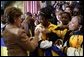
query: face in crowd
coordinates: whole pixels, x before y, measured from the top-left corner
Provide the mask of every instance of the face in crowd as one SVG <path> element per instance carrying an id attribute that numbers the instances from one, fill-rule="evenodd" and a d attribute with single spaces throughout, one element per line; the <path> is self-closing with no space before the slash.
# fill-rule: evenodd
<path id="1" fill-rule="evenodd" d="M 77 30 L 79 26 L 79 24 L 78 20 L 79 22 L 78 17 L 73 17 L 71 21 L 69 23 L 69 30 Z"/>

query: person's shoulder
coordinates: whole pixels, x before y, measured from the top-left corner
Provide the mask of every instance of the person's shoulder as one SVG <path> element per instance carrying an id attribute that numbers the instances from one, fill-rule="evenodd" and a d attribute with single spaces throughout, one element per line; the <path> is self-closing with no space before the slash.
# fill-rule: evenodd
<path id="1" fill-rule="evenodd" d="M 19 28 L 13 28 L 8 26 L 7 28 L 7 25 L 3 32 L 3 35 L 8 37 L 11 36 L 17 36 L 18 34 Z"/>
<path id="2" fill-rule="evenodd" d="M 83 35 L 72 35 L 69 40 L 69 43 L 74 46 L 76 45 L 75 42 L 76 44 L 77 40 L 80 45 L 83 43 Z"/>
<path id="3" fill-rule="evenodd" d="M 24 24 L 26 23 L 26 20 L 25 20 L 21 23 Z"/>
<path id="4" fill-rule="evenodd" d="M 24 31 L 26 30 L 24 30 L 20 28 L 18 30 L 18 35 L 22 36 L 20 35 L 26 32 Z"/>
<path id="5" fill-rule="evenodd" d="M 12 34 L 17 35 L 18 35 L 19 28 L 12 28 L 9 30 Z"/>
<path id="6" fill-rule="evenodd" d="M 41 22 L 40 24 L 36 25 L 38 26 L 42 26 Z"/>
<path id="7" fill-rule="evenodd" d="M 56 29 L 58 26 L 54 24 L 50 23 L 51 24 L 47 27 L 49 28 Z"/>
<path id="8" fill-rule="evenodd" d="M 37 25 L 36 28 L 38 28 L 42 27 L 42 24 L 41 23 Z"/>

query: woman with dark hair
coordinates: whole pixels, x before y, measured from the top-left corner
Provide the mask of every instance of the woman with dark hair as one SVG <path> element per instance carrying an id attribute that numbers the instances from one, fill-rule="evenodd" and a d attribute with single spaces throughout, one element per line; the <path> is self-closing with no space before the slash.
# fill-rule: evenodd
<path id="1" fill-rule="evenodd" d="M 4 31 L 3 30 L 3 34 L 5 41 L 5 43 L 7 47 L 8 52 L 8 56 L 27 56 L 28 55 L 27 52 L 28 51 L 32 52 L 38 45 L 38 31 L 35 32 L 35 38 L 31 40 L 29 39 L 29 35 L 28 37 L 24 30 L 20 28 L 21 24 L 21 18 L 20 18 L 22 13 L 20 9 L 13 7 L 7 7 L 4 12 L 5 17 L 7 20 L 7 24 Z"/>
<path id="2" fill-rule="evenodd" d="M 56 48 L 55 52 L 55 56 L 56 54 L 57 54 L 61 56 L 62 54 L 64 57 L 63 53 L 61 53 L 60 49 L 58 53 L 58 51 L 56 51 L 60 48 L 58 48 L 54 46 L 53 46 L 56 40 L 59 39 L 60 39 L 60 38 L 57 33 L 58 31 L 54 29 L 57 29 L 59 27 L 57 25 L 51 24 L 53 23 L 48 20 L 51 18 L 50 8 L 49 10 L 46 6 L 45 8 L 42 8 L 40 14 L 41 23 L 40 24 L 36 26 L 35 31 L 38 30 L 39 30 L 40 34 L 39 32 L 39 43 L 38 50 L 39 56 L 54 56 L 54 55 L 52 55 L 53 52 L 51 51 L 55 48 Z M 44 55 L 44 54 L 45 54 L 46 55 Z"/>

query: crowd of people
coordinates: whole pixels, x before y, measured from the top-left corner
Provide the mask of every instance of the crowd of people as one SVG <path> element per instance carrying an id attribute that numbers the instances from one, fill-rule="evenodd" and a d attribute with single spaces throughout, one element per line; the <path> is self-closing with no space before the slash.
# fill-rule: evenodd
<path id="1" fill-rule="evenodd" d="M 50 6 L 50 5 L 44 8 L 41 8 L 39 14 L 33 13 L 35 14 L 33 14 L 29 12 L 25 13 L 27 14 L 22 14 L 21 10 L 17 8 L 13 7 L 8 7 L 4 10 L 4 14 L 0 16 L 3 17 L 5 18 L 1 18 L 2 29 L 1 34 L 4 39 L 4 41 L 6 45 L 8 53 L 8 56 L 29 56 L 27 55 L 32 56 L 83 56 L 83 27 L 82 23 L 83 25 L 82 19 L 83 21 L 83 16 L 80 10 L 81 6 L 79 2 L 71 2 L 73 3 L 67 2 L 57 2 L 55 6 L 54 8 L 54 6 Z"/>

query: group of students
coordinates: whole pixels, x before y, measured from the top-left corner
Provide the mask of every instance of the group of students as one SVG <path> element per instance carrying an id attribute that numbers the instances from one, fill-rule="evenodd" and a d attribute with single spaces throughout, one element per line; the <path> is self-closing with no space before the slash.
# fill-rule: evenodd
<path id="1" fill-rule="evenodd" d="M 49 8 L 53 8 L 50 6 L 46 7 L 41 9 L 39 14 L 38 17 L 40 19 L 36 19 L 35 16 L 37 17 L 37 15 L 31 16 L 33 15 L 29 12 L 27 12 L 27 16 L 22 22 L 21 17 L 22 13 L 20 9 L 13 7 L 7 7 L 4 12 L 4 18 L 5 18 L 7 23 L 6 24 L 4 29 L 2 33 L 2 35 L 4 39 L 4 41 L 6 45 L 8 53 L 8 56 L 29 56 L 27 55 L 32 56 L 83 56 L 83 38 L 82 21 L 81 23 L 82 18 L 81 14 L 79 12 L 79 8 L 75 7 L 74 8 L 72 11 L 69 4 L 68 6 L 65 7 L 65 10 L 63 10 L 60 8 L 56 8 L 56 10 L 53 9 L 53 10 Z M 55 14 L 51 13 L 54 11 Z M 57 17 L 55 18 L 52 17 Z"/>

